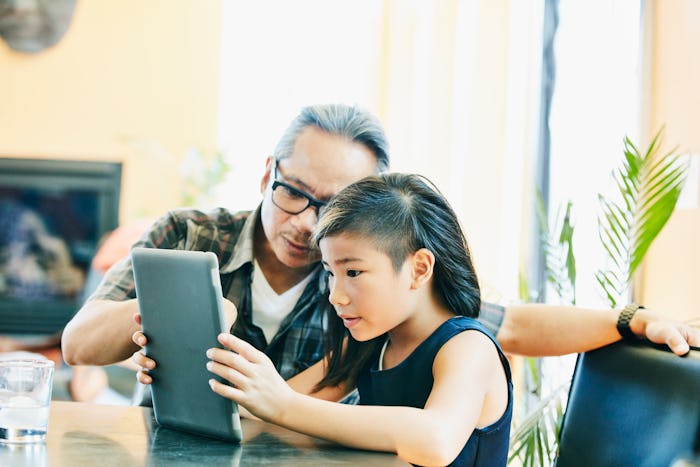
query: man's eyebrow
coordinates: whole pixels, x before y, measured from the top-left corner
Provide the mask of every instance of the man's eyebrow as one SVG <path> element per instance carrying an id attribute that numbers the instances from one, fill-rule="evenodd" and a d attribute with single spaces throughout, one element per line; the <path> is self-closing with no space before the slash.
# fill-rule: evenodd
<path id="1" fill-rule="evenodd" d="M 283 175 L 282 177 L 289 182 L 292 182 L 298 185 L 307 191 L 311 191 L 314 189 L 313 188 L 297 177 L 293 176 L 289 176 Z"/>
<path id="2" fill-rule="evenodd" d="M 287 176 L 281 174 L 283 179 L 287 182 L 290 182 L 298 186 L 294 187 L 304 192 L 313 196 L 317 200 L 326 202 L 335 195 L 333 194 L 325 196 L 319 196 L 315 193 L 310 193 L 315 191 L 313 188 L 300 179 L 294 176 Z"/>

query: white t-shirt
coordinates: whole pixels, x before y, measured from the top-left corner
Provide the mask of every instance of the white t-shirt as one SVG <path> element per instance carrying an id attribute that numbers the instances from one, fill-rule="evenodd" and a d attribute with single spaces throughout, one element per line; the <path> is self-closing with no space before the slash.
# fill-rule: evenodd
<path id="1" fill-rule="evenodd" d="M 283 320 L 293 309 L 311 278 L 311 273 L 297 284 L 281 294 L 277 294 L 269 284 L 256 260 L 254 261 L 253 274 L 251 287 L 252 307 L 252 322 L 262 330 L 268 343 L 270 342 L 279 329 L 280 325 Z"/>

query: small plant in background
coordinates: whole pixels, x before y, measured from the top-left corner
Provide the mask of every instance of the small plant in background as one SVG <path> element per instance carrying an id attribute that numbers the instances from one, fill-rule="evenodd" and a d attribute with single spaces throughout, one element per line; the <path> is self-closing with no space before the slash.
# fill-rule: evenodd
<path id="1" fill-rule="evenodd" d="M 554 225 L 550 228 L 541 195 L 537 196 L 537 216 L 540 227 L 541 236 L 540 240 L 543 248 L 546 262 L 545 270 L 547 282 L 553 287 L 555 293 L 562 303 L 576 304 L 576 264 L 574 254 L 573 242 L 574 226 L 572 222 L 572 209 L 573 205 L 571 201 L 567 201 L 565 207 L 560 206 L 555 217 Z"/>
<path id="2" fill-rule="evenodd" d="M 599 270 L 596 274 L 596 278 L 612 307 L 627 299 L 631 282 L 649 247 L 669 219 L 676 205 L 686 179 L 689 163 L 688 159 L 675 154 L 675 148 L 666 154 L 659 156 L 663 132 L 663 127 L 656 135 L 645 153 L 641 154 L 627 136 L 624 140 L 624 159 L 620 167 L 613 171 L 613 177 L 617 187 L 620 200 L 616 202 L 600 194 L 599 199 L 602 211 L 599 221 L 599 236 L 609 259 L 607 268 Z"/>
<path id="3" fill-rule="evenodd" d="M 207 152 L 197 148 L 192 148 L 187 153 L 181 165 L 182 187 L 182 206 L 212 206 L 216 201 L 216 188 L 225 181 L 230 171 L 230 167 L 222 152 L 216 151 Z"/>
<path id="4" fill-rule="evenodd" d="M 181 207 L 195 207 L 205 209 L 214 207 L 217 202 L 217 189 L 226 179 L 231 170 L 223 152 L 214 150 L 206 150 L 199 147 L 192 147 L 182 157 L 172 152 L 159 141 L 152 138 L 128 137 L 125 142 L 136 152 L 149 161 L 151 165 L 172 167 L 176 166 L 180 175 L 179 186 L 179 199 L 168 199 L 170 205 Z M 171 183 L 171 178 L 156 178 L 152 181 L 155 185 Z"/>
<path id="5" fill-rule="evenodd" d="M 564 411 L 570 379 L 563 382 L 554 381 L 554 387 L 550 387 L 542 374 L 542 358 L 525 357 L 523 361 L 525 366 L 524 387 L 522 404 L 525 415 L 514 425 L 510 441 L 509 464 L 517 459 L 521 465 L 525 467 L 551 465 L 557 452 L 560 426 Z M 545 270 L 547 281 L 552 287 L 562 303 L 575 304 L 575 290 L 576 268 L 573 246 L 574 226 L 572 220 L 572 204 L 569 200 L 564 208 L 559 207 L 553 226 L 549 224 L 541 195 L 538 192 L 536 209 L 541 235 L 540 239 L 545 255 Z M 519 277 L 521 300 L 528 302 L 533 300 L 529 293 L 529 289 L 525 275 L 521 273 Z"/>
<path id="6" fill-rule="evenodd" d="M 675 149 L 659 157 L 663 129 L 657 133 L 645 153 L 641 154 L 628 137 L 624 138 L 624 158 L 619 168 L 613 170 L 613 176 L 620 198 L 617 203 L 599 193 L 602 213 L 598 219 L 600 241 L 608 257 L 608 267 L 596 272 L 595 277 L 612 308 L 622 301 L 627 301 L 633 277 L 653 241 L 664 227 L 674 210 L 686 179 L 689 163 L 688 159 L 675 154 Z M 524 466 L 544 466 L 553 464 L 558 448 L 559 435 L 570 379 L 547 392 L 542 372 L 542 359 L 526 358 L 525 393 L 524 416 L 514 424 L 508 463 L 517 460 Z M 541 240 L 546 259 L 546 278 L 561 302 L 575 304 L 576 265 L 573 250 L 574 225 L 571 220 L 572 202 L 567 202 L 565 207 L 558 210 L 554 226 L 549 226 L 543 201 L 538 193 L 536 210 L 542 234 Z M 521 300 L 531 301 L 525 277 L 521 273 Z"/>

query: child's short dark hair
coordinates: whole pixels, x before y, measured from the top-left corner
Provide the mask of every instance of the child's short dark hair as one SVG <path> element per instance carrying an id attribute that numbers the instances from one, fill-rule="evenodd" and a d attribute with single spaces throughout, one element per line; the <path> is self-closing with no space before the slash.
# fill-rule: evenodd
<path id="1" fill-rule="evenodd" d="M 390 257 L 396 271 L 400 269 L 407 257 L 421 248 L 429 249 L 435 257 L 433 280 L 435 290 L 447 308 L 456 314 L 474 317 L 478 315 L 480 304 L 479 286 L 466 239 L 456 215 L 445 198 L 423 177 L 417 175 L 392 173 L 367 177 L 347 187 L 332 199 L 322 212 L 314 236 L 316 245 L 323 238 L 344 233 L 357 234 L 375 243 L 376 247 Z"/>
<path id="2" fill-rule="evenodd" d="M 435 257 L 432 283 L 434 292 L 448 309 L 457 315 L 477 317 L 480 309 L 480 291 L 467 242 L 457 217 L 447 201 L 425 177 L 409 174 L 389 173 L 367 177 L 347 187 L 331 199 L 322 212 L 312 240 L 317 244 L 323 239 L 345 233 L 358 235 L 374 243 L 377 249 L 390 257 L 395 270 L 399 271 L 409 255 L 422 248 L 430 250 Z M 377 344 L 372 341 L 363 345 L 350 338 L 342 359 L 340 345 L 347 333 L 331 308 L 332 313 L 327 349 L 331 354 L 329 370 L 319 387 L 337 384 L 343 381 L 354 381 L 362 366 Z"/>

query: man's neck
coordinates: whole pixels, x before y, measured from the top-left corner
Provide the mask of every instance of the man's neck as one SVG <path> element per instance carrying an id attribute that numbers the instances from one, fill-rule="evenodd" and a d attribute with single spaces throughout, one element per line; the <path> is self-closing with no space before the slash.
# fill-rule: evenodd
<path id="1" fill-rule="evenodd" d="M 317 263 L 313 263 L 300 268 L 291 268 L 279 261 L 275 253 L 268 242 L 261 225 L 259 223 L 256 227 L 254 243 L 254 257 L 271 288 L 278 294 L 282 294 L 304 279 L 313 270 Z"/>

